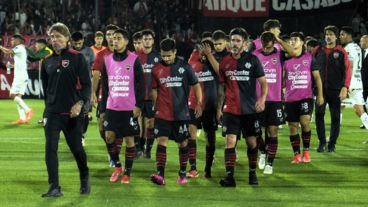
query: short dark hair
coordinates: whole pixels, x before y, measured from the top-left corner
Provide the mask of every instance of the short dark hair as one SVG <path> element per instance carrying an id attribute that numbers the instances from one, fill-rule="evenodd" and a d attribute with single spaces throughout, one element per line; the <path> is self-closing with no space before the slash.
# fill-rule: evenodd
<path id="1" fill-rule="evenodd" d="M 17 33 L 18 34 L 15 34 L 11 37 L 17 39 L 18 39 L 22 41 L 24 41 L 24 39 L 22 35 Z"/>
<path id="2" fill-rule="evenodd" d="M 353 33 L 354 33 L 352 28 L 349 26 L 343 26 L 342 28 L 341 26 L 341 31 L 344 31 L 346 34 L 353 35 Z"/>
<path id="3" fill-rule="evenodd" d="M 225 32 L 221 30 L 218 30 L 214 31 L 212 35 L 212 39 L 215 41 L 222 39 L 226 40 L 228 39 Z"/>
<path id="4" fill-rule="evenodd" d="M 36 43 L 39 43 L 47 45 L 47 43 L 46 39 L 44 39 L 40 38 L 42 39 L 38 39 L 37 38 Z"/>
<path id="5" fill-rule="evenodd" d="M 174 39 L 170 38 L 167 38 L 163 39 L 160 43 L 160 49 L 163 51 L 171 51 L 176 49 L 176 44 Z"/>
<path id="6" fill-rule="evenodd" d="M 142 32 L 140 31 L 138 31 L 134 33 L 132 37 L 133 41 L 135 41 L 141 39 L 142 39 Z"/>
<path id="7" fill-rule="evenodd" d="M 244 40 L 248 40 L 249 36 L 247 32 L 244 28 L 238 27 L 236 28 L 234 28 L 231 30 L 229 35 L 231 36 L 234 35 L 241 35 L 239 36 L 243 37 Z"/>
<path id="8" fill-rule="evenodd" d="M 279 20 L 275 19 L 271 19 L 267 20 L 265 23 L 264 21 L 263 27 L 264 31 L 269 31 L 273 28 L 277 28 L 277 27 L 281 28 L 281 24 L 280 24 Z"/>
<path id="9" fill-rule="evenodd" d="M 125 39 L 129 40 L 129 34 L 127 30 L 119 28 L 120 29 L 115 30 L 114 33 L 114 34 L 118 34 L 116 33 L 121 34 L 122 34 Z"/>
<path id="10" fill-rule="evenodd" d="M 297 37 L 302 41 L 304 42 L 305 41 L 305 37 L 303 33 L 301 32 L 293 32 L 290 34 L 290 38 L 293 37 Z"/>
<path id="11" fill-rule="evenodd" d="M 95 33 L 95 37 L 104 37 L 104 35 L 102 31 L 96 31 Z"/>
<path id="12" fill-rule="evenodd" d="M 313 39 L 311 39 L 307 41 L 306 45 L 308 46 L 315 47 L 320 45 L 321 44 L 317 41 L 319 40 Z"/>
<path id="13" fill-rule="evenodd" d="M 272 32 L 266 31 L 262 33 L 260 37 L 262 43 L 265 44 L 266 44 L 271 41 L 274 43 L 276 40 L 275 36 Z"/>
<path id="14" fill-rule="evenodd" d="M 208 31 L 204 31 L 201 35 L 201 39 L 210 38 L 212 38 L 212 33 Z"/>
<path id="15" fill-rule="evenodd" d="M 119 29 L 119 27 L 113 24 L 110 24 L 106 26 L 105 31 L 111 30 L 115 30 L 114 31 L 118 29 Z"/>
<path id="16" fill-rule="evenodd" d="M 78 32 L 74 32 L 71 36 L 71 39 L 74 41 L 78 41 L 84 39 L 83 34 L 81 32 L 77 31 Z"/>
<path id="17" fill-rule="evenodd" d="M 149 29 L 146 29 L 141 31 L 143 37 L 145 35 L 151 35 L 154 39 L 155 37 L 155 32 L 153 30 Z"/>
<path id="18" fill-rule="evenodd" d="M 324 28 L 324 33 L 325 35 L 327 31 L 330 31 L 334 33 L 337 38 L 339 35 L 339 31 L 337 27 L 333 25 L 329 25 Z"/>

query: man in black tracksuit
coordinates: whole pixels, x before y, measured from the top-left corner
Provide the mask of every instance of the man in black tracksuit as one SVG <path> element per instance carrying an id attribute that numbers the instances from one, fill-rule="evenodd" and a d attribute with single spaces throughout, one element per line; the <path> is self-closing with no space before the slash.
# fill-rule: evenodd
<path id="1" fill-rule="evenodd" d="M 331 120 L 330 139 L 327 146 L 327 152 L 335 152 L 335 145 L 339 135 L 340 127 L 340 123 L 341 101 L 346 98 L 348 89 L 350 85 L 351 77 L 350 65 L 349 63 L 348 56 L 344 48 L 336 43 L 338 31 L 337 27 L 333 26 L 327 26 L 324 30 L 326 45 L 321 47 L 318 47 L 314 55 L 317 61 L 320 65 L 321 71 L 320 70 L 323 88 L 323 92 L 325 103 L 320 106 L 316 105 L 315 116 L 317 133 L 319 141 L 319 145 L 316 152 L 324 152 L 326 149 L 326 141 L 324 117 L 326 108 L 326 104 L 328 104 L 331 116 Z"/>
<path id="2" fill-rule="evenodd" d="M 51 40 L 54 53 L 43 62 L 41 70 L 45 99 L 45 118 L 46 154 L 45 158 L 48 174 L 48 181 L 50 185 L 49 191 L 43 194 L 42 197 L 58 197 L 63 195 L 60 189 L 58 173 L 58 156 L 57 154 L 60 131 L 63 131 L 65 137 L 68 145 L 77 163 L 79 170 L 81 183 L 80 194 L 90 194 L 89 175 L 89 170 L 87 166 L 87 158 L 81 142 L 82 136 L 83 113 L 88 112 L 88 108 L 91 92 L 91 83 L 90 72 L 82 54 L 76 51 L 69 49 L 67 45 L 70 35 L 68 28 L 63 23 L 56 23 L 50 27 L 49 34 Z"/>

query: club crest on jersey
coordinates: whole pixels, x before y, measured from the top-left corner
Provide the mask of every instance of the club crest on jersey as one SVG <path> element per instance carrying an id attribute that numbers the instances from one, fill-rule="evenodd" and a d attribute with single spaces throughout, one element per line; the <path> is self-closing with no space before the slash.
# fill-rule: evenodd
<path id="1" fill-rule="evenodd" d="M 277 64 L 278 63 L 277 58 L 272 58 L 272 62 L 273 64 Z"/>
<path id="2" fill-rule="evenodd" d="M 180 74 L 183 74 L 185 70 L 183 67 L 180 67 L 178 71 L 179 71 Z"/>
<path id="3" fill-rule="evenodd" d="M 245 64 L 245 68 L 250 69 L 252 65 L 248 62 Z"/>
<path id="4" fill-rule="evenodd" d="M 128 70 L 129 70 L 133 67 L 129 64 L 127 64 L 126 66 L 125 64 L 125 69 Z"/>
<path id="5" fill-rule="evenodd" d="M 308 60 L 303 60 L 303 62 L 302 62 L 304 66 L 307 66 L 308 64 Z"/>
<path id="6" fill-rule="evenodd" d="M 61 64 L 63 68 L 67 68 L 69 65 L 69 60 L 63 60 L 62 59 Z"/>
<path id="7" fill-rule="evenodd" d="M 335 59 L 339 58 L 340 54 L 337 52 L 335 52 L 334 51 L 333 56 Z"/>

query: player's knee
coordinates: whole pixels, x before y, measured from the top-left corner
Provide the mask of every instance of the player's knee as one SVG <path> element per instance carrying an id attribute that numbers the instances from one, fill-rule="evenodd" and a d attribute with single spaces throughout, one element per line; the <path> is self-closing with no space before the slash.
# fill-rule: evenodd
<path id="1" fill-rule="evenodd" d="M 116 137 L 114 132 L 110 131 L 106 131 L 105 135 L 106 143 L 111 144 L 114 142 Z"/>

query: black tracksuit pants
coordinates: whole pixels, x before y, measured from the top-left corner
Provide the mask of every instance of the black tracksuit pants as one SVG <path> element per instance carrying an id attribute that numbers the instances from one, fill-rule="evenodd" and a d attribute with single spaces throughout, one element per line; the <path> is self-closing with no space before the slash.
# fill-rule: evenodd
<path id="1" fill-rule="evenodd" d="M 47 114 L 46 117 L 47 119 L 45 124 L 46 148 L 46 155 L 45 157 L 48 174 L 48 180 L 49 184 L 55 187 L 59 187 L 58 162 L 58 145 L 61 131 L 63 132 L 67 143 L 77 163 L 79 169 L 80 175 L 80 180 L 87 178 L 89 173 L 89 170 L 87 166 L 87 157 L 81 142 L 82 134 L 82 129 L 83 119 L 82 115 L 76 118 L 70 118 L 69 115 L 53 114 Z"/>

